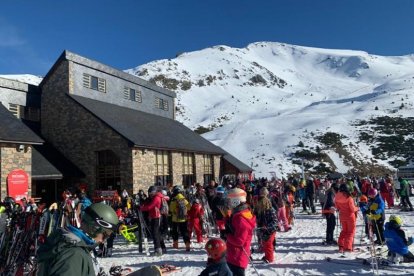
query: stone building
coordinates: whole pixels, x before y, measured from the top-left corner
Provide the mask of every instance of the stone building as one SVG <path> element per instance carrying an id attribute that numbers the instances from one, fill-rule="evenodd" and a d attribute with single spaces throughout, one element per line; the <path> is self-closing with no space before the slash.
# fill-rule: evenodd
<path id="1" fill-rule="evenodd" d="M 244 172 L 251 169 L 240 161 L 175 120 L 175 93 L 134 76 L 65 50 L 38 86 L 0 78 L 0 101 L 9 111 L 3 109 L 3 113 L 12 114 L 33 130 L 38 136 L 24 153 L 34 161 L 27 160 L 27 169 L 32 172 L 33 189 L 32 196 L 45 198 L 49 201 L 57 200 L 62 190 L 69 187 L 76 188 L 82 183 L 87 185 L 90 193 L 96 190 L 127 190 L 134 193 L 153 184 L 162 185 L 169 183 L 176 185 L 187 185 L 191 183 L 207 183 L 213 180 L 219 181 L 221 175 Z M 8 143 L 8 147 L 1 141 L 0 134 L 0 141 L 2 148 L 13 148 L 18 144 Z M 3 193 L 5 183 L 2 177 L 1 187 Z M 11 163 L 21 164 L 17 159 Z M 17 128 L 13 124 L 10 129 Z M 33 164 L 31 169 L 29 163 Z"/>

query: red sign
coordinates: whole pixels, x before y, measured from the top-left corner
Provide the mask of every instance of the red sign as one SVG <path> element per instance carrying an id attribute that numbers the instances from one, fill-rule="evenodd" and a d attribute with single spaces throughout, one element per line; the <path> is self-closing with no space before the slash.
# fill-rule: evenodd
<path id="1" fill-rule="evenodd" d="M 24 170 L 20 169 L 16 169 L 9 173 L 7 177 L 8 196 L 12 197 L 19 203 L 22 198 L 28 198 L 28 175 Z"/>

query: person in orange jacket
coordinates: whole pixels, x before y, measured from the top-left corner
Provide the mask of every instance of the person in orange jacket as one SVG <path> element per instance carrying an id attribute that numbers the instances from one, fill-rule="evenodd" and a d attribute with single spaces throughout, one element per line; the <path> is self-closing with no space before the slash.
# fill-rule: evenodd
<path id="1" fill-rule="evenodd" d="M 341 253 L 353 251 L 353 244 L 356 228 L 356 218 L 359 208 L 355 206 L 354 201 L 351 195 L 350 190 L 347 184 L 341 184 L 339 188 L 339 192 L 335 196 L 335 206 L 339 213 L 339 218 L 342 228 L 338 241 L 339 250 Z"/>
<path id="2" fill-rule="evenodd" d="M 203 242 L 202 231 L 202 227 L 204 212 L 204 210 L 198 198 L 196 198 L 189 212 L 188 213 L 188 225 L 189 237 L 191 238 L 192 233 L 194 228 L 194 230 L 197 238 L 197 243 L 199 243 Z"/>

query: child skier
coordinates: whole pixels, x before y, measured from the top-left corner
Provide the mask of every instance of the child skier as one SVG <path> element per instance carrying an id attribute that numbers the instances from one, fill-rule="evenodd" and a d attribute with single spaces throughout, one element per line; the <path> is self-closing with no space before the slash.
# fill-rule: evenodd
<path id="1" fill-rule="evenodd" d="M 199 243 L 203 242 L 202 229 L 202 223 L 204 214 L 204 210 L 198 198 L 196 198 L 189 212 L 188 213 L 188 225 L 189 237 L 191 238 L 193 230 L 195 231 L 197 239 L 197 243 Z"/>
<path id="2" fill-rule="evenodd" d="M 365 226 L 365 234 L 366 238 L 369 238 L 369 228 L 367 215 L 368 211 L 368 200 L 367 196 L 363 195 L 362 195 L 359 200 L 358 205 L 361 211 L 363 218 Z M 363 241 L 366 239 L 363 237 L 361 237 L 361 241 Z"/>
<path id="3" fill-rule="evenodd" d="M 208 276 L 212 275 L 219 276 L 233 276 L 233 274 L 229 268 L 226 262 L 226 258 L 227 248 L 226 243 L 221 239 L 217 238 L 213 238 L 208 241 L 205 246 L 208 255 L 207 266 L 201 273 L 199 276 Z"/>
<path id="4" fill-rule="evenodd" d="M 408 246 L 413 243 L 413 237 L 406 238 L 405 231 L 401 229 L 402 220 L 399 216 L 391 215 L 388 222 L 385 224 L 385 228 L 384 235 L 389 252 L 388 253 L 388 257 L 390 261 L 394 262 L 398 262 L 397 259 L 400 254 L 403 258 L 403 262 L 414 262 L 414 255 L 408 250 Z"/>

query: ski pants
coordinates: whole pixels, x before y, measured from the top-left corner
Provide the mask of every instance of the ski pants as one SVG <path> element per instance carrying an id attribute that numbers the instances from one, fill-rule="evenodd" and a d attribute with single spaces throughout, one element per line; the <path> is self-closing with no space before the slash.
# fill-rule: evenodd
<path id="1" fill-rule="evenodd" d="M 334 241 L 334 232 L 336 224 L 336 219 L 335 214 L 326 214 L 325 216 L 327 224 L 326 233 L 326 242 L 330 242 Z"/>
<path id="2" fill-rule="evenodd" d="M 351 214 L 345 218 L 344 218 L 340 216 L 340 221 L 342 228 L 338 241 L 338 245 L 340 250 L 342 249 L 346 251 L 352 251 L 353 249 L 353 245 L 356 228 L 356 221 L 355 214 Z"/>
<path id="3" fill-rule="evenodd" d="M 290 228 L 286 214 L 286 210 L 285 206 L 281 206 L 283 207 L 278 208 L 278 217 L 279 225 L 281 225 L 282 225 L 285 232 L 289 230 Z M 282 228 L 280 226 L 278 227 Z"/>
<path id="4" fill-rule="evenodd" d="M 403 262 L 411 263 L 414 262 L 414 255 L 409 251 L 407 254 L 403 255 Z"/>
<path id="5" fill-rule="evenodd" d="M 316 212 L 314 204 L 314 194 L 306 194 L 306 196 L 303 201 L 303 208 L 306 212 L 307 208 L 306 207 L 308 206 L 314 214 Z"/>
<path id="6" fill-rule="evenodd" d="M 189 219 L 188 223 L 188 227 L 189 237 L 193 236 L 192 235 L 193 229 L 194 229 L 197 238 L 197 242 L 200 243 L 203 241 L 202 232 L 201 220 L 199 218 L 195 218 L 193 219 Z"/>
<path id="7" fill-rule="evenodd" d="M 401 203 L 403 207 L 407 207 L 407 205 L 411 208 L 409 209 L 413 209 L 412 205 L 410 201 L 409 196 L 401 196 Z"/>
<path id="8" fill-rule="evenodd" d="M 160 248 L 161 248 L 165 249 L 166 247 L 163 239 L 160 232 L 160 218 L 153 218 L 152 220 L 151 218 L 150 225 L 151 232 L 153 239 L 154 247 L 155 251 Z"/>
<path id="9" fill-rule="evenodd" d="M 392 197 L 390 192 L 380 192 L 381 196 L 387 203 L 388 208 L 394 207 L 394 202 L 393 197 Z"/>
<path id="10" fill-rule="evenodd" d="M 182 235 L 183 239 L 186 244 L 190 242 L 190 238 L 189 238 L 187 226 L 187 222 L 172 222 L 172 235 L 173 241 L 177 241 L 178 242 L 179 237 L 179 233 Z"/>
<path id="11" fill-rule="evenodd" d="M 233 276 L 245 276 L 245 269 L 241 267 L 234 265 L 230 263 L 227 263 L 229 267 L 233 274 Z"/>
<path id="12" fill-rule="evenodd" d="M 274 243 L 273 245 L 276 236 L 276 232 L 275 232 L 270 235 L 269 239 L 265 240 L 262 239 L 261 244 L 262 242 L 262 249 L 265 255 L 266 260 L 270 263 L 272 263 L 274 260 Z"/>

